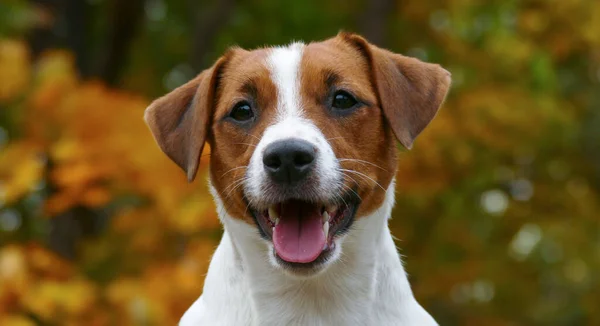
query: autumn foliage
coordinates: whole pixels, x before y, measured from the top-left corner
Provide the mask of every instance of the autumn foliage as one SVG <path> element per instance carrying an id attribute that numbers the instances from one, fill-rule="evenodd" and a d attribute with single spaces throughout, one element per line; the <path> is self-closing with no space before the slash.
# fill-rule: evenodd
<path id="1" fill-rule="evenodd" d="M 8 214 L 28 214 L 19 218 L 51 219 L 77 207 L 84 207 L 110 216 L 103 234 L 97 238 L 77 244 L 78 256 L 82 259 L 75 264 L 59 257 L 28 237 L 16 236 L 14 242 L 4 244 L 0 251 L 0 324 L 7 325 L 8 321 L 30 325 L 35 321 L 68 325 L 143 324 L 147 322 L 159 325 L 174 324 L 193 299 L 201 292 L 202 276 L 206 269 L 209 256 L 215 245 L 214 238 L 198 237 L 184 244 L 177 244 L 179 235 L 209 234 L 219 229 L 216 216 L 205 187 L 189 186 L 176 166 L 170 164 L 155 144 L 142 119 L 147 99 L 108 89 L 99 83 L 78 81 L 70 55 L 64 52 L 49 52 L 34 63 L 29 62 L 27 47 L 19 41 L 2 41 L 2 52 L 0 78 L 8 82 L 2 85 L 2 101 L 15 103 L 16 108 L 11 113 L 12 122 L 19 127 L 19 137 L 5 145 L 0 155 L 0 175 L 5 229 L 10 227 L 11 219 Z M 25 213 L 11 207 L 21 201 L 30 202 Z"/>
<path id="2" fill-rule="evenodd" d="M 389 31 L 389 48 L 443 64 L 453 73 L 454 86 L 444 107 L 410 152 L 402 152 L 397 179 L 397 202 L 391 227 L 404 258 L 417 299 L 444 325 L 600 325 L 600 201 L 600 1 L 556 1 L 492 2 L 486 5 L 456 0 L 437 5 L 409 1 L 397 6 Z M 113 88 L 98 80 L 79 77 L 73 52 L 52 49 L 34 57 L 27 42 L 21 37 L 0 38 L 0 325 L 173 325 L 202 291 L 203 277 L 221 231 L 206 184 L 210 148 L 205 149 L 196 183 L 188 184 L 183 173 L 160 152 L 141 117 L 151 97 Z M 251 27 L 243 29 L 236 25 L 225 31 L 214 52 L 220 52 L 228 40 L 243 40 L 253 46 L 295 37 L 265 35 Z M 133 52 L 140 61 L 129 69 L 129 89 L 141 88 L 145 71 L 141 52 Z M 321 13 L 307 7 L 306 17 L 326 22 Z M 241 4 L 241 10 L 257 14 L 257 5 Z M 346 15 L 358 12 L 356 4 L 348 6 Z M 333 35 L 338 25 L 322 29 Z M 326 37 L 310 30 L 307 37 Z"/>

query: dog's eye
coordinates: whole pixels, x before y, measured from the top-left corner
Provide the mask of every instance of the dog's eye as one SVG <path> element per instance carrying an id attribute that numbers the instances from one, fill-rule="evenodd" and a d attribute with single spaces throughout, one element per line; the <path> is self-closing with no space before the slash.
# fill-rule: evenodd
<path id="1" fill-rule="evenodd" d="M 254 114 L 252 109 L 249 103 L 245 101 L 240 101 L 242 102 L 237 103 L 234 107 L 230 113 L 230 117 L 237 121 L 242 122 L 248 121 L 254 117 Z"/>
<path id="2" fill-rule="evenodd" d="M 334 95 L 332 105 L 333 108 L 342 110 L 347 109 L 354 107 L 357 103 L 357 101 L 353 96 L 348 93 L 344 91 L 337 91 Z"/>

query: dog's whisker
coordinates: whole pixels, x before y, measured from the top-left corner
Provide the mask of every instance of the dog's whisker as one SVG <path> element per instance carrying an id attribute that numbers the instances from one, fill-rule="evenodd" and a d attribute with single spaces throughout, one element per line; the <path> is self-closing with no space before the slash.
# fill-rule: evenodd
<path id="1" fill-rule="evenodd" d="M 221 204 L 222 204 L 218 213 L 219 218 L 220 217 L 224 215 L 222 214 L 225 213 L 227 203 L 227 199 L 225 198 L 224 197 L 222 201 L 221 199 Z"/>
<path id="2" fill-rule="evenodd" d="M 362 199 L 354 189 L 347 185 L 342 181 L 340 184 L 342 187 L 347 189 L 352 192 L 362 201 Z M 358 182 L 353 178 L 347 174 L 342 171 L 340 171 L 343 177 L 346 177 L 353 181 L 357 186 L 358 184 Z"/>
<path id="3" fill-rule="evenodd" d="M 248 211 L 249 205 L 250 207 L 250 202 L 248 202 L 246 206 L 245 210 L 243 214 L 244 217 Z"/>
<path id="4" fill-rule="evenodd" d="M 244 177 L 238 179 L 234 181 L 224 189 L 224 192 L 227 192 L 225 198 L 229 198 L 232 193 L 235 189 L 241 185 L 245 184 L 244 183 L 248 178 L 244 176 Z M 229 191 L 227 190 L 230 189 Z"/>
<path id="5" fill-rule="evenodd" d="M 340 162 L 346 162 L 344 161 L 354 162 L 371 165 L 380 169 L 384 171 L 389 173 L 389 171 L 371 162 L 365 160 L 357 159 L 346 158 L 342 158 L 337 160 Z"/>
<path id="6" fill-rule="evenodd" d="M 239 166 L 231 169 L 222 174 L 220 178 L 219 179 L 223 178 L 225 175 L 236 170 L 240 169 L 247 168 L 247 165 L 242 165 L 244 166 Z"/>
<path id="7" fill-rule="evenodd" d="M 336 197 L 338 198 L 344 203 L 345 207 L 349 207 L 348 203 L 346 202 L 342 196 L 336 193 Z"/>
<path id="8" fill-rule="evenodd" d="M 258 146 L 253 144 L 247 143 L 231 143 L 234 145 L 246 145 L 254 147 Z"/>
<path id="9" fill-rule="evenodd" d="M 241 186 L 243 186 L 245 181 L 247 180 L 245 179 L 243 180 L 242 180 L 236 184 L 236 186 L 231 189 L 226 196 L 226 198 L 230 198 L 230 197 L 234 192 L 235 190 Z"/>
<path id="10" fill-rule="evenodd" d="M 356 175 L 360 176 L 369 180 L 378 186 L 385 192 L 387 190 L 376 181 L 370 177 L 360 172 L 354 170 L 346 169 L 341 169 L 339 170 L 343 171 L 356 174 Z"/>
<path id="11" fill-rule="evenodd" d="M 224 192 L 226 192 L 230 187 L 235 185 L 236 184 L 240 181 L 244 180 L 247 178 L 244 176 L 242 177 L 237 179 L 233 181 L 227 186 L 225 187 Z"/>
<path id="12" fill-rule="evenodd" d="M 342 184 L 343 188 L 344 187 L 355 194 L 359 199 L 360 200 L 362 201 L 362 199 L 358 193 L 350 187 L 347 185 L 343 183 Z"/>
<path id="13" fill-rule="evenodd" d="M 256 139 L 260 142 L 260 138 L 257 137 L 247 132 L 245 134 L 252 137 Z"/>
<path id="14" fill-rule="evenodd" d="M 342 171 L 340 171 L 344 177 L 346 177 L 353 181 L 357 186 L 359 185 L 358 181 Z"/>

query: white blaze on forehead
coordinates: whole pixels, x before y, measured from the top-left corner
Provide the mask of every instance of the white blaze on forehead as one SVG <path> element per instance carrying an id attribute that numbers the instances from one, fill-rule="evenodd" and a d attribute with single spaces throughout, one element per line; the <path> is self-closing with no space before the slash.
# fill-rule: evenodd
<path id="1" fill-rule="evenodd" d="M 294 43 L 285 47 L 279 47 L 272 49 L 270 54 L 267 60 L 272 79 L 277 89 L 278 95 L 278 102 L 277 106 L 278 114 L 278 120 L 282 120 L 288 117 L 300 117 L 302 112 L 300 97 L 300 83 L 299 76 L 300 64 L 304 47 L 305 45 L 301 43 Z"/>
<path id="2" fill-rule="evenodd" d="M 305 45 L 301 43 L 294 43 L 288 46 L 273 48 L 266 60 L 266 64 L 270 72 L 270 77 L 277 89 L 276 118 L 265 130 L 250 159 L 245 182 L 245 192 L 248 199 L 255 204 L 266 201 L 274 196 L 268 191 L 270 181 L 264 170 L 263 161 L 263 154 L 266 147 L 275 142 L 293 138 L 303 140 L 315 146 L 318 152 L 315 171 L 318 181 L 314 186 L 313 192 L 321 198 L 328 198 L 339 191 L 341 177 L 335 153 L 322 132 L 310 119 L 305 116 L 302 106 L 300 87 L 301 61 Z"/>

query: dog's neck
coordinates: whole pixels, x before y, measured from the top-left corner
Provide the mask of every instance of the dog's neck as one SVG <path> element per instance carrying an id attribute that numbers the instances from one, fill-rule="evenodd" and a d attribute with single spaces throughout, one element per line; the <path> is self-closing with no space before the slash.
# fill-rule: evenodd
<path id="1" fill-rule="evenodd" d="M 218 195 L 214 194 L 225 230 L 221 243 L 214 256 L 205 282 L 204 294 L 190 309 L 182 321 L 187 320 L 192 310 L 196 309 L 196 317 L 204 313 L 204 322 L 226 321 L 222 325 L 237 325 L 248 324 L 251 320 L 253 325 L 424 325 L 436 324 L 418 304 L 414 298 L 387 224 L 394 201 L 394 187 L 393 182 L 387 191 L 385 201 L 378 210 L 357 220 L 343 242 L 341 259 L 319 275 L 307 279 L 290 276 L 269 262 L 270 256 L 267 245 L 253 226 L 232 218 L 226 214 Z"/>

